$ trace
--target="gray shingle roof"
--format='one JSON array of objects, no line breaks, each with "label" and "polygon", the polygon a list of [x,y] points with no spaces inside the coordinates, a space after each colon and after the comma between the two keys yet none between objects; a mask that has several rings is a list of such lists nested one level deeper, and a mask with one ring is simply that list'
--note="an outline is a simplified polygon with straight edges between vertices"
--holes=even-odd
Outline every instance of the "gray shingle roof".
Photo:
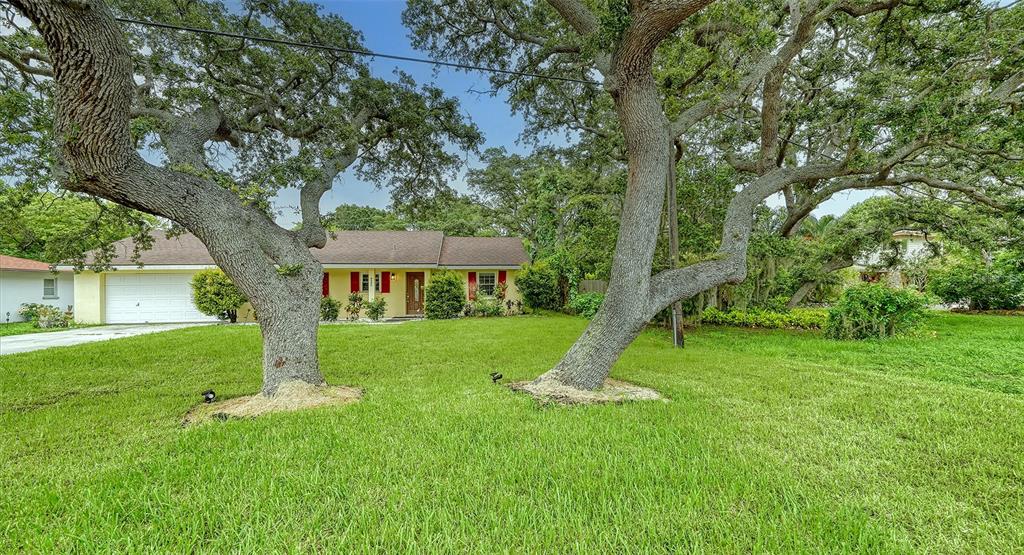
[{"label": "gray shingle roof", "polygon": [[[472,266],[518,266],[528,261],[521,239],[513,237],[446,237],[439,231],[341,231],[328,241],[324,249],[310,249],[314,256],[324,264],[409,265]],[[142,264],[156,266],[179,265],[214,265],[213,261],[204,245],[194,235],[186,234],[169,239],[164,232],[153,232],[153,248],[141,252],[140,260]],[[116,243],[113,265],[135,265],[131,258],[135,243],[130,238]]]}]

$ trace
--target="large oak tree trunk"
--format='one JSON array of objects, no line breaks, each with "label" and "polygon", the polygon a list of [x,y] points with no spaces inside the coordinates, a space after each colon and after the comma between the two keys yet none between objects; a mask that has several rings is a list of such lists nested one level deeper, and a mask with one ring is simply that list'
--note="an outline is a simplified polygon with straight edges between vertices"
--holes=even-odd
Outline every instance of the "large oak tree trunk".
[{"label": "large oak tree trunk", "polygon": [[650,71],[649,60],[626,60],[619,60],[620,71],[609,86],[624,136],[628,161],[627,187],[620,219],[620,225],[608,287],[602,306],[583,334],[554,368],[537,379],[535,384],[551,380],[573,387],[591,390],[600,387],[608,376],[614,364],[652,316],[650,296],[652,263],[658,237],[671,155],[666,146],[672,144],[668,121],[663,112],[656,85]]},{"label": "large oak tree trunk", "polygon": [[[207,247],[213,259],[249,298],[260,322],[264,341],[264,394],[273,395],[284,382],[296,380],[315,385],[325,383],[318,366],[317,348],[321,265],[311,254],[303,238],[276,225],[267,215],[241,201],[235,194],[213,182],[192,175],[149,164],[137,152],[129,130],[130,112],[135,85],[132,75],[132,62],[126,41],[107,6],[100,0],[57,2],[12,0],[15,7],[34,23],[50,52],[55,84],[55,116],[54,135],[59,146],[65,187],[176,221],[195,234]],[[172,164],[203,168],[202,153],[207,141],[227,139],[225,118],[214,105],[181,117],[163,136]]]}]

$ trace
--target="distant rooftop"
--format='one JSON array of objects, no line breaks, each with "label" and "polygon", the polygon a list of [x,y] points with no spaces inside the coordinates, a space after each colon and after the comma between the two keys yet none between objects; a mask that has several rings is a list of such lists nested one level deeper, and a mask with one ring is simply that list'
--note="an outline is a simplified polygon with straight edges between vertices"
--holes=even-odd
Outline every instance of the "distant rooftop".
[{"label": "distant rooftop", "polygon": [[0,255],[0,270],[36,271],[50,271],[50,266],[48,263],[27,259],[4,255]]}]

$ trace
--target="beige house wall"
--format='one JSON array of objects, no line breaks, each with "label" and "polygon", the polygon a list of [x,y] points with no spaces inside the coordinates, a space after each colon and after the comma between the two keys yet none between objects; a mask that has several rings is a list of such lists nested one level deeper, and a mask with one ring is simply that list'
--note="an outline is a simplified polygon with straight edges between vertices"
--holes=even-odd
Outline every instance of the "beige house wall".
[{"label": "beige house wall", "polygon": [[[389,293],[374,293],[374,297],[382,297],[387,301],[385,317],[406,316],[406,272],[423,272],[427,284],[430,280],[431,274],[436,268],[367,268],[354,269],[327,269],[329,280],[329,295],[341,302],[342,306],[339,320],[347,317],[344,307],[348,304],[348,297],[350,293],[350,272],[368,273],[372,271],[376,273],[389,272],[393,277]],[[83,272],[74,276],[75,320],[82,323],[104,323],[103,309],[104,305],[105,273]],[[506,281],[508,285],[507,299],[514,303],[522,299],[515,282],[518,270],[508,269]],[[238,311],[238,322],[256,322],[256,315],[250,304],[246,303]],[[498,270],[461,268],[454,270],[459,275],[468,299],[468,273],[472,271],[479,272],[498,272]],[[117,270],[124,273],[147,272],[146,268],[139,270]],[[176,270],[175,273],[194,273],[199,270]],[[360,292],[365,300],[369,300],[369,293]],[[154,267],[151,271],[168,272]],[[365,310],[359,315],[365,318]]]}]

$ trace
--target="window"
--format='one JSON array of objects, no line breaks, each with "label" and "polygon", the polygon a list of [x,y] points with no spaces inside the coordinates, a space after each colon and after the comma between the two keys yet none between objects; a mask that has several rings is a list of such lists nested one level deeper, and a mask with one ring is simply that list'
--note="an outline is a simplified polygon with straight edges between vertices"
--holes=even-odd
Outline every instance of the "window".
[{"label": "window", "polygon": [[57,278],[43,278],[43,298],[53,299],[58,298],[57,287]]},{"label": "window", "polygon": [[[361,292],[369,292],[369,273],[361,273]],[[381,275],[379,272],[374,274],[375,284],[374,290],[378,294],[381,290]]]},{"label": "window", "polygon": [[478,284],[477,288],[480,295],[487,296],[493,296],[494,294],[496,283],[496,273],[492,272],[480,272],[478,275]]}]

